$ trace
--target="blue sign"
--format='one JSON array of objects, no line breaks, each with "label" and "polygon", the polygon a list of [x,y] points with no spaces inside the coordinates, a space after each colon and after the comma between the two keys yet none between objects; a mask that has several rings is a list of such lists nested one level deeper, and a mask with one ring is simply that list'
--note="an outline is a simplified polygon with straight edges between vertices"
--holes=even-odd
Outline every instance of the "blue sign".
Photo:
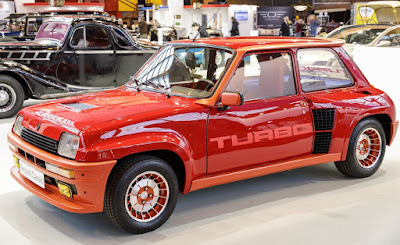
[{"label": "blue sign", "polygon": [[248,11],[244,10],[235,10],[234,14],[234,18],[238,21],[247,21],[248,19]]}]

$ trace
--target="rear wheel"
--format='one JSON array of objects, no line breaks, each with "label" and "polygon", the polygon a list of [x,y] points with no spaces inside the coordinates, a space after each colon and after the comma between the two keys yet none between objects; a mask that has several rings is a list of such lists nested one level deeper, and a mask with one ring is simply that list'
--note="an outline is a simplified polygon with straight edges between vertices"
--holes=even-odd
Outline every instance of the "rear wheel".
[{"label": "rear wheel", "polygon": [[15,79],[11,77],[3,75],[0,75],[0,118],[6,118],[14,116],[21,108],[24,100],[24,92],[22,87],[20,83]]},{"label": "rear wheel", "polygon": [[165,162],[158,158],[150,156],[141,156],[128,159],[120,163],[111,175],[107,185],[105,200],[105,211],[110,220],[116,225],[127,231],[134,233],[145,233],[153,230],[164,224],[172,213],[175,207],[179,191],[177,178],[172,168]]},{"label": "rear wheel", "polygon": [[367,119],[360,122],[355,128],[350,138],[348,151],[346,160],[341,162],[335,162],[335,165],[340,172],[348,176],[361,178],[370,176],[378,170],[382,162],[385,153],[386,141],[384,130],[379,122],[374,119]]}]

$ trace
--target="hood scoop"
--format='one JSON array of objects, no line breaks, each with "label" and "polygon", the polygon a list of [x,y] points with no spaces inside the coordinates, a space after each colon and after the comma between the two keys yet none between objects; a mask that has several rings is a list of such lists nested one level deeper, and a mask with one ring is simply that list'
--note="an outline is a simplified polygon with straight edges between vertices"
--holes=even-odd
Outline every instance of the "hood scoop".
[{"label": "hood scoop", "polygon": [[97,108],[97,106],[83,103],[70,103],[66,104],[59,104],[65,109],[70,110],[76,112],[80,112],[85,110],[94,109],[92,108]]}]

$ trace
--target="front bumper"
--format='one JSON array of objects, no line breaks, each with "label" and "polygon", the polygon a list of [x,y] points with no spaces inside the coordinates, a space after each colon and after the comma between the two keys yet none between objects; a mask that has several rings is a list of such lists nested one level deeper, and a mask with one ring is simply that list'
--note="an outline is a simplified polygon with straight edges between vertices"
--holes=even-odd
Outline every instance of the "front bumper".
[{"label": "front bumper", "polygon": [[[11,170],[12,177],[24,187],[31,192],[44,200],[57,207],[70,212],[79,213],[88,213],[103,212],[104,195],[108,177],[112,169],[116,163],[117,160],[100,162],[79,162],[67,159],[50,153],[30,144],[23,140],[13,132],[8,132],[8,141],[18,149],[15,151],[10,147],[14,155],[25,162],[30,164],[30,166],[41,172],[50,179],[66,183],[75,187],[75,193],[71,199],[59,193],[57,186],[48,182],[45,183],[45,188],[43,189],[26,178],[21,174],[18,167],[14,166]],[[49,171],[37,164],[38,159],[64,168],[74,170],[75,174],[75,178],[67,178]]]},{"label": "front bumper", "polygon": [[390,146],[394,140],[395,137],[398,129],[399,123],[399,121],[394,121],[396,122],[391,123],[391,135],[389,145]]}]

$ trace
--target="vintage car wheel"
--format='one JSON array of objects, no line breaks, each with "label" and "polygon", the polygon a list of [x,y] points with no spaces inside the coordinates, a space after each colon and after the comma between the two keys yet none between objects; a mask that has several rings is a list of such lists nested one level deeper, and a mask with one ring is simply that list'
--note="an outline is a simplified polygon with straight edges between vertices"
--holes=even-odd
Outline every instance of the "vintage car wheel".
[{"label": "vintage car wheel", "polygon": [[13,78],[8,76],[0,75],[0,118],[6,118],[14,116],[18,112],[22,106],[24,99],[24,92],[22,87],[18,81]]},{"label": "vintage car wheel", "polygon": [[104,208],[107,215],[112,222],[119,227],[127,231],[138,234],[148,232],[156,229],[166,222],[174,210],[179,192],[179,187],[177,178],[173,169],[164,161],[158,158],[150,156],[131,157],[120,162],[112,172],[108,181],[105,195]]},{"label": "vintage car wheel", "polygon": [[361,121],[355,128],[350,138],[348,151],[346,161],[339,162],[335,162],[337,169],[342,173],[348,176],[361,178],[370,176],[376,172],[380,166],[384,157],[386,145],[386,139],[384,131],[381,124],[376,119],[367,119]]}]

